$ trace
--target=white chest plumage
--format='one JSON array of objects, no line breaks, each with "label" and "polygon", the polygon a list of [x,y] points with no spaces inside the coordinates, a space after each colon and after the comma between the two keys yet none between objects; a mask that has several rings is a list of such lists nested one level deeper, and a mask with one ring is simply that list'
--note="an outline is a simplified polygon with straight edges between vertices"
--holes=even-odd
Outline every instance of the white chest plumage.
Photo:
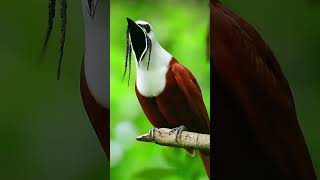
[{"label": "white chest plumage", "polygon": [[147,69],[148,62],[149,52],[147,53],[141,63],[139,64],[136,63],[137,74],[136,85],[138,90],[140,94],[146,97],[155,97],[159,95],[165,89],[166,83],[166,77],[169,67],[169,65],[172,59],[172,56],[159,45],[158,42],[153,42],[153,46],[150,59],[149,69]]},{"label": "white chest plumage", "polygon": [[109,70],[109,34],[109,27],[108,8],[108,3],[105,1],[100,1],[94,0],[94,3],[97,3],[95,11],[94,19],[91,18],[88,4],[88,0],[82,0],[82,8],[84,21],[85,31],[85,53],[84,66],[85,76],[87,81],[88,87],[92,95],[99,104],[106,108],[109,108]]}]

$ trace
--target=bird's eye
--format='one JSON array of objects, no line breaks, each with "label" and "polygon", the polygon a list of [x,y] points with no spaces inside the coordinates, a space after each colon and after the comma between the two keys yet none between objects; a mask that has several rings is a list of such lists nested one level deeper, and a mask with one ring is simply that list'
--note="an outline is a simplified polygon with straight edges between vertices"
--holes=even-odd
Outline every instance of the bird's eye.
[{"label": "bird's eye", "polygon": [[151,30],[150,26],[148,24],[144,26],[145,29],[148,34]]},{"label": "bird's eye", "polygon": [[148,33],[151,31],[150,25],[146,24],[138,24],[138,26],[139,26],[145,30],[147,34]]}]

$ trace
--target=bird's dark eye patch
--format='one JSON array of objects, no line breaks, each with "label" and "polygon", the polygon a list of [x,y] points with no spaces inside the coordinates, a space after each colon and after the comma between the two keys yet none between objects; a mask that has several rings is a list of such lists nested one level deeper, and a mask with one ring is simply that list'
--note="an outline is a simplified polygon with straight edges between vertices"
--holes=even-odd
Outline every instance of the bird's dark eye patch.
[{"label": "bird's dark eye patch", "polygon": [[147,24],[138,24],[141,28],[145,29],[148,34],[151,30],[150,26]]},{"label": "bird's dark eye patch", "polygon": [[147,33],[148,33],[152,30],[151,29],[150,27],[147,23],[144,27]]}]

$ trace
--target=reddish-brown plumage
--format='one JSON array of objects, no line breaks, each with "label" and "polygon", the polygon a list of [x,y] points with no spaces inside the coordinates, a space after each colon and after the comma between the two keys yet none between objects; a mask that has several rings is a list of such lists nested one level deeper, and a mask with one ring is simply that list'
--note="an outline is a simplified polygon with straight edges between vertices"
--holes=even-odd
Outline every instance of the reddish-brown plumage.
[{"label": "reddish-brown plumage", "polygon": [[315,180],[316,177],[306,144],[297,119],[293,99],[289,85],[274,55],[258,33],[248,23],[216,1],[211,1],[211,52],[213,88],[213,107],[214,127],[212,131],[213,136],[213,178],[218,179],[266,179]]},{"label": "reddish-brown plumage", "polygon": [[[151,123],[155,127],[161,127],[174,128],[183,125],[187,126],[190,131],[202,133],[209,133],[210,129],[209,124],[209,120],[208,116],[202,97],[201,92],[196,80],[190,72],[184,67],[175,60],[173,59],[170,63],[168,72],[166,76],[166,86],[163,92],[159,96],[152,98],[142,96],[136,88],[136,94],[146,116]],[[184,93],[188,91],[188,94]]]},{"label": "reddish-brown plumage", "polygon": [[107,157],[109,160],[110,154],[109,149],[110,145],[109,120],[110,118],[109,113],[110,115],[110,110],[105,108],[96,102],[96,101],[92,95],[87,85],[86,78],[85,79],[84,68],[82,64],[80,83],[80,85],[82,100],[88,116],[95,131]]},{"label": "reddish-brown plumage", "polygon": [[[168,72],[166,76],[166,85],[164,91],[156,97],[150,98],[142,96],[136,86],[136,94],[144,112],[153,126],[158,128],[162,127],[173,128],[184,125],[191,131],[196,132],[209,134],[210,130],[209,119],[205,105],[203,101],[200,88],[196,80],[189,70],[180,64],[173,58],[170,63]],[[200,154],[206,167],[209,169],[210,164],[209,161],[209,152]]]}]

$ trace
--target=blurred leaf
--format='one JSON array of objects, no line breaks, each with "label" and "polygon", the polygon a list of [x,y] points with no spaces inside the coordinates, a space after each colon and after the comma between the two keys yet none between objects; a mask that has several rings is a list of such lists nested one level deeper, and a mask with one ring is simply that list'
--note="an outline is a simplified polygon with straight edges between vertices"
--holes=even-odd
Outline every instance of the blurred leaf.
[{"label": "blurred leaf", "polygon": [[145,169],[138,172],[133,175],[133,178],[139,179],[143,179],[150,180],[150,179],[155,180],[161,180],[170,176],[172,176],[176,174],[176,173],[175,169],[161,168],[147,168],[149,169]]}]

